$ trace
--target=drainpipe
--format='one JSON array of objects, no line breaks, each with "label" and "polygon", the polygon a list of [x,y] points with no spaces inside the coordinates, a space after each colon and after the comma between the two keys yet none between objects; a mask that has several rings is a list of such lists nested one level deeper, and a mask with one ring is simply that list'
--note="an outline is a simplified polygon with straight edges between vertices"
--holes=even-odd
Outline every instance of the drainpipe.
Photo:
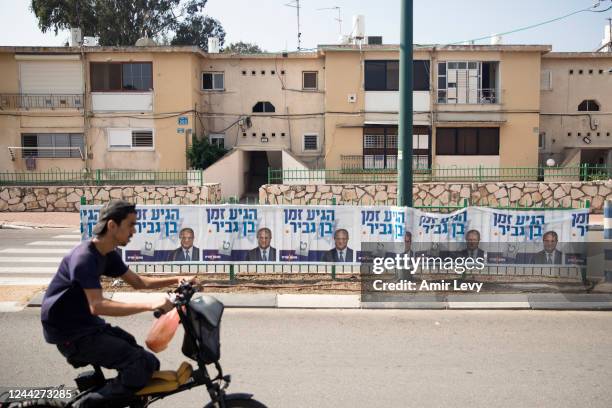
[{"label": "drainpipe", "polygon": [[84,50],[83,42],[80,46],[81,59],[82,63],[83,81],[83,121],[84,119],[83,128],[84,153],[85,163],[85,168],[90,170],[91,161],[89,157],[90,147],[88,143],[89,118],[87,112],[88,87],[87,86],[87,73],[88,69],[87,60],[87,56]]}]

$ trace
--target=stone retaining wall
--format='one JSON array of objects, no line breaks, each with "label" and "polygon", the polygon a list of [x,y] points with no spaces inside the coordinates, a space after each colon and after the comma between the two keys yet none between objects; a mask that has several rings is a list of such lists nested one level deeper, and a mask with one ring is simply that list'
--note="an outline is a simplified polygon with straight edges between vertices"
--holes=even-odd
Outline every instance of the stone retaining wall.
[{"label": "stone retaining wall", "polygon": [[211,183],[200,186],[95,186],[27,187],[23,186],[7,187],[0,187],[0,211],[11,211],[15,212],[28,211],[43,211],[76,212],[80,209],[80,197],[85,196],[88,204],[102,204],[113,198],[122,198],[135,203],[148,204],[160,203],[169,204],[194,204],[219,203],[221,199],[221,191],[220,184]]},{"label": "stone retaining wall", "polygon": [[[580,207],[586,200],[590,200],[592,212],[601,213],[605,200],[612,200],[612,180],[605,181],[577,182],[521,182],[481,183],[418,183],[413,186],[414,206],[441,206],[462,204],[465,198],[471,205],[494,206],[547,207]],[[269,184],[261,187],[259,191],[259,202],[269,204],[331,204],[333,199],[339,204],[382,205],[392,205],[397,198],[397,184],[389,184],[295,185],[281,185]]]}]

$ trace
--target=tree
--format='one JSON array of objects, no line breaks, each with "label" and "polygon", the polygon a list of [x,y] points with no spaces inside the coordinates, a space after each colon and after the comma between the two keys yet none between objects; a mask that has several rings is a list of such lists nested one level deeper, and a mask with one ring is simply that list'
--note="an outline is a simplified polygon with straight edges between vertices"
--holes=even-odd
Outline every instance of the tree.
[{"label": "tree", "polygon": [[187,152],[187,156],[191,167],[195,169],[205,169],[217,161],[224,155],[227,153],[227,150],[216,145],[210,144],[206,137],[199,138],[194,136],[192,145]]},{"label": "tree", "polygon": [[176,35],[171,42],[172,45],[197,45],[205,51],[208,51],[208,37],[215,37],[219,38],[219,44],[223,45],[225,36],[225,32],[218,21],[209,17],[199,15],[188,19],[178,24],[176,31]]},{"label": "tree", "polygon": [[256,54],[265,52],[258,45],[251,43],[247,43],[241,41],[229,44],[223,51],[224,53],[245,54]]},{"label": "tree", "polygon": [[[225,34],[219,22],[201,14],[208,0],[31,0],[31,8],[38,20],[38,25],[42,32],[53,30],[56,34],[60,30],[76,27],[80,27],[83,35],[99,37],[99,44],[109,46],[125,46],[134,45],[139,38],[146,36],[150,38],[164,38],[170,33],[181,30],[181,38],[189,38],[193,40],[189,45],[201,45],[209,35],[219,35],[222,46]],[[188,30],[198,30],[193,33]]]}]

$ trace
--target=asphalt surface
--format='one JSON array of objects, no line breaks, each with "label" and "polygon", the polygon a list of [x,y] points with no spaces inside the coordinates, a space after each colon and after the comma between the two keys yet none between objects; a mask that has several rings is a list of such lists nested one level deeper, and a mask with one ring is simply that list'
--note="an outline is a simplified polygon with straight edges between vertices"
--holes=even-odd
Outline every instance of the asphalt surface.
[{"label": "asphalt surface", "polygon": [[[612,320],[607,312],[480,311],[329,310],[227,309],[222,327],[222,363],[226,372],[232,374],[233,381],[229,391],[253,393],[270,407],[514,407],[610,407],[612,403],[611,373],[612,363]],[[47,386],[71,383],[77,371],[68,365],[54,347],[44,342],[39,321],[39,309],[29,309],[21,312],[0,314],[0,348],[2,355],[0,366],[0,386]],[[195,389],[160,402],[157,407],[201,407],[208,401],[205,390]],[[137,316],[107,319],[110,323],[117,323],[143,341],[153,319],[148,313]],[[169,348],[159,355],[163,369],[175,369],[185,359],[180,353],[181,329]]]}]

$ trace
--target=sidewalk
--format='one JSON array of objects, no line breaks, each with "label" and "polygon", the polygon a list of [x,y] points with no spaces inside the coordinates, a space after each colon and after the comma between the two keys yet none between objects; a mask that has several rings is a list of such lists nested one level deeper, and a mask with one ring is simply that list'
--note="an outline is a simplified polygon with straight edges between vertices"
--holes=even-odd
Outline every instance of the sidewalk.
[{"label": "sidewalk", "polygon": [[79,217],[79,213],[69,212],[0,212],[0,228],[17,228],[21,227],[28,228],[60,228],[64,227],[73,228],[79,228],[80,221]]},{"label": "sidewalk", "polygon": [[[227,308],[266,308],[289,309],[423,309],[476,310],[559,310],[608,311],[612,310],[612,294],[572,294],[564,293],[504,294],[493,295],[489,294],[467,294],[463,295],[451,294],[426,294],[411,296],[409,301],[381,302],[363,302],[359,294],[342,295],[310,294],[238,293],[205,293],[222,301]],[[163,298],[165,293],[114,292],[105,294],[109,298],[126,303],[141,302],[151,302]],[[39,307],[44,293],[40,292],[28,303],[27,307]]]}]

